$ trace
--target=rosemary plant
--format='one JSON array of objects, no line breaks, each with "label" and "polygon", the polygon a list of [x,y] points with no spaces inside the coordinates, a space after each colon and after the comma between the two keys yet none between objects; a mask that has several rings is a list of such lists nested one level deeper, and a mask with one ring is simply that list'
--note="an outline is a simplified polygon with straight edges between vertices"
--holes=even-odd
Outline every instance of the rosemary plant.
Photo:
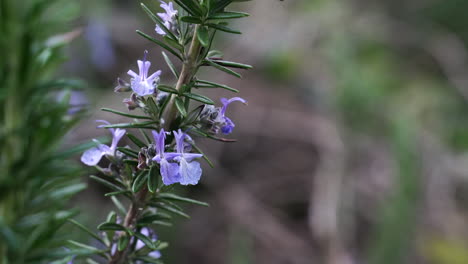
[{"label": "rosemary plant", "polygon": [[73,151],[59,152],[61,143],[65,135],[80,119],[82,108],[78,106],[70,106],[71,90],[76,88],[79,83],[75,81],[60,79],[53,77],[64,58],[61,48],[76,36],[77,32],[62,33],[69,29],[63,27],[76,15],[76,5],[64,0],[42,0],[30,1],[0,0],[0,165],[0,264],[22,263],[49,263],[68,254],[64,248],[66,237],[60,234],[60,227],[77,212],[66,208],[67,199],[86,187],[79,180],[81,167],[67,160]]},{"label": "rosemary plant", "polygon": [[[140,113],[128,113],[106,108],[102,110],[132,119],[127,123],[113,124],[100,120],[98,127],[108,129],[112,135],[112,142],[110,146],[96,142],[96,147],[87,150],[81,157],[82,162],[90,166],[96,166],[101,173],[100,177],[90,177],[113,190],[105,195],[111,197],[121,215],[115,212],[109,214],[106,221],[99,225],[100,234],[95,234],[78,223],[74,223],[97,239],[103,245],[95,248],[75,242],[76,248],[84,250],[82,255],[94,253],[97,257],[86,259],[90,263],[161,263],[160,251],[168,245],[157,238],[156,233],[158,225],[170,225],[173,216],[189,217],[177,203],[192,203],[207,206],[205,203],[176,195],[171,191],[173,184],[194,185],[199,182],[202,172],[199,160],[203,159],[212,165],[195,142],[194,138],[205,138],[226,142],[236,141],[221,137],[220,134],[229,135],[235,126],[226,113],[229,104],[236,101],[246,104],[245,100],[239,97],[229,99],[221,98],[219,105],[209,98],[194,91],[198,89],[210,88],[221,88],[237,93],[236,89],[210,81],[198,79],[197,73],[200,68],[209,66],[237,77],[242,76],[232,69],[251,69],[249,65],[224,60],[221,52],[212,49],[213,40],[217,31],[240,34],[237,30],[230,28],[227,21],[247,16],[249,14],[225,10],[235,0],[174,0],[178,9],[171,3],[160,2],[165,12],[155,14],[146,6],[142,4],[143,9],[155,23],[155,31],[149,34],[137,30],[137,33],[163,49],[162,55],[177,81],[174,85],[161,84],[160,75],[162,71],[150,72],[151,63],[147,58],[148,51],[144,52],[143,59],[137,61],[139,72],[127,71],[130,78],[129,83],[119,78],[115,92],[131,92],[130,96],[123,101],[129,109]],[[125,136],[134,143],[132,147],[118,147],[119,141]],[[111,164],[105,168],[99,167],[98,164],[104,155]],[[170,58],[181,60],[181,69],[176,68]],[[129,208],[123,206],[119,198],[129,199]],[[132,131],[142,133],[144,139],[140,139]]]}]

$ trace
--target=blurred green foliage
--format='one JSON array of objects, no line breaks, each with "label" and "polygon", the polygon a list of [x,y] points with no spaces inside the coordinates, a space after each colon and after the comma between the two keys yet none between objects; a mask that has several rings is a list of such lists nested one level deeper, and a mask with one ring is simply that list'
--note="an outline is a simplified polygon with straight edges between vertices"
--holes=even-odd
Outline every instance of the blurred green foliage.
[{"label": "blurred green foliage", "polygon": [[26,1],[0,0],[0,49],[2,53],[0,64],[0,263],[47,263],[51,260],[65,256],[65,240],[72,234],[59,232],[59,228],[72,216],[76,214],[75,210],[66,209],[68,199],[85,188],[85,184],[79,183],[80,168],[68,160],[70,152],[60,154],[60,145],[67,132],[80,120],[83,111],[70,106],[71,90],[83,85],[76,81],[58,79],[55,75],[64,60],[63,47],[80,33],[76,31],[70,31],[71,22],[77,15],[77,4],[66,0],[30,0]]}]

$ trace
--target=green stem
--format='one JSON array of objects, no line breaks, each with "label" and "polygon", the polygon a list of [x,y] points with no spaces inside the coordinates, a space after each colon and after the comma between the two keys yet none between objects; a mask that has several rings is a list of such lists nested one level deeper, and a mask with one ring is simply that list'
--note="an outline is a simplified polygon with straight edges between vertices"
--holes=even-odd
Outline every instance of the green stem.
[{"label": "green stem", "polygon": [[[194,31],[192,39],[187,56],[183,64],[181,72],[175,88],[178,91],[180,91],[184,85],[189,84],[196,72],[198,60],[199,55],[202,47],[197,37],[197,33],[200,25],[196,25]],[[163,115],[165,122],[165,126],[164,124],[166,130],[171,130],[171,126],[175,119],[177,114],[176,108],[174,103],[175,97],[174,95],[170,95],[170,100],[167,106]]]}]

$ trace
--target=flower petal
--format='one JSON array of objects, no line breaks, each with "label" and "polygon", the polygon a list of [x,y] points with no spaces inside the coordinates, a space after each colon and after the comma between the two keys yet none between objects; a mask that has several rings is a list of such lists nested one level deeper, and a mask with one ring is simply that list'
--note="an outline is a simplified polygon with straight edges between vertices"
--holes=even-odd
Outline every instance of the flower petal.
[{"label": "flower petal", "polygon": [[160,162],[160,171],[164,185],[169,185],[180,181],[179,167],[180,166],[175,163],[170,163],[165,159],[161,159]]},{"label": "flower petal", "polygon": [[196,162],[197,161],[187,162],[183,157],[180,161],[180,165],[179,172],[181,177],[180,182],[181,185],[196,185],[200,179],[201,178],[202,170],[200,166],[200,163]]},{"label": "flower petal", "polygon": [[221,114],[224,115],[227,107],[230,103],[237,101],[239,101],[243,103],[243,104],[247,104],[247,101],[242,98],[238,97],[234,97],[229,99],[223,98],[220,99],[223,106],[221,109]]},{"label": "flower petal", "polygon": [[94,166],[98,164],[102,157],[103,156],[106,154],[104,150],[106,149],[102,146],[108,147],[105,145],[100,145],[100,146],[89,149],[84,152],[81,157],[81,161],[85,164],[89,166]]}]

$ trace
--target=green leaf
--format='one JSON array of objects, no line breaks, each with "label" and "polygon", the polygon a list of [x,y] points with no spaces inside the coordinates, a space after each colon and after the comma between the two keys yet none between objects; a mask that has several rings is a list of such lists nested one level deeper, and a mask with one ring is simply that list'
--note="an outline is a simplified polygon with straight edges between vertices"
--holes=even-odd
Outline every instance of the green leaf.
[{"label": "green leaf", "polygon": [[163,39],[171,46],[175,48],[181,52],[185,51],[183,50],[185,49],[183,45],[182,45],[177,41],[170,38],[166,36],[163,36]]},{"label": "green leaf", "polygon": [[179,74],[177,70],[172,62],[165,52],[163,50],[162,54],[166,63],[173,74],[176,78],[179,78]]},{"label": "green leaf", "polygon": [[156,197],[167,200],[171,200],[188,203],[195,204],[208,207],[210,205],[207,203],[203,202],[188,198],[182,197],[172,193],[161,193]]},{"label": "green leaf", "polygon": [[228,27],[218,24],[211,23],[207,23],[206,26],[222,31],[229,33],[236,34],[243,34],[240,31],[232,29]]},{"label": "green leaf", "polygon": [[139,139],[137,137],[130,133],[126,133],[126,135],[137,147],[141,148],[146,147],[146,144],[144,143]]},{"label": "green leaf", "polygon": [[183,121],[181,125],[182,126],[189,125],[195,122],[198,118],[200,114],[204,107],[204,105],[201,105],[191,111],[188,115]]},{"label": "green leaf", "polygon": [[187,113],[185,109],[184,102],[179,98],[181,97],[176,97],[175,99],[175,103],[176,107],[180,114],[184,117],[188,114]]},{"label": "green leaf", "polygon": [[72,219],[68,219],[68,223],[69,222],[76,226],[83,231],[97,240],[103,244],[106,245],[106,244],[102,238],[86,227],[80,223]]},{"label": "green leaf", "polygon": [[150,203],[150,205],[172,213],[176,215],[177,215],[190,219],[190,216],[185,213],[181,210],[177,208],[166,203],[160,202],[153,202],[155,203]]},{"label": "green leaf", "polygon": [[220,65],[210,60],[204,60],[204,62],[205,62],[219,70],[220,70],[236,77],[241,78],[243,77],[238,73],[230,69]]},{"label": "green leaf", "polygon": [[183,95],[190,98],[191,99],[207,104],[212,105],[214,105],[214,102],[209,98],[205,96],[197,94],[185,92]]},{"label": "green leaf", "polygon": [[127,246],[130,239],[130,237],[126,234],[125,234],[121,236],[120,237],[118,241],[118,251],[123,251]]},{"label": "green leaf", "polygon": [[134,233],[134,236],[138,238],[141,241],[147,246],[151,249],[155,250],[155,247],[151,239],[144,235],[140,233]]},{"label": "green leaf", "polygon": [[142,119],[151,119],[150,117],[137,115],[130,114],[123,112],[118,111],[113,109],[107,108],[101,108],[102,111],[109,112],[122,116],[131,118]]},{"label": "green leaf", "polygon": [[[239,92],[239,90],[232,88],[226,85],[220,84],[214,82],[203,80],[198,80],[195,82],[202,84],[206,84],[210,86],[211,87],[204,86],[198,88],[220,88],[224,89],[237,93]],[[195,87],[197,87],[196,85]]]},{"label": "green leaf", "polygon": [[211,60],[214,62],[220,65],[228,67],[244,69],[251,69],[254,68],[250,65],[235,62],[220,60]]},{"label": "green leaf", "polygon": [[198,3],[193,2],[195,1],[189,0],[174,0],[178,5],[190,14],[194,16],[201,16],[202,14],[202,12],[201,8]]},{"label": "green leaf", "polygon": [[98,226],[98,230],[103,231],[126,231],[126,228],[123,226],[119,224],[115,223],[114,223],[107,222],[103,223]]},{"label": "green leaf", "polygon": [[98,254],[104,257],[106,256],[103,251],[99,249],[82,243],[75,241],[71,240],[67,240],[67,243],[71,245],[76,248],[81,249],[87,250],[94,253],[94,254]]},{"label": "green leaf", "polygon": [[122,195],[122,194],[128,197],[128,194],[131,194],[131,192],[127,190],[122,190],[124,191],[119,191],[107,193],[103,196],[109,197],[112,196]]},{"label": "green leaf", "polygon": [[159,90],[170,93],[175,94],[177,94],[178,96],[179,93],[176,89],[170,86],[164,85],[159,85],[158,88]]},{"label": "green leaf", "polygon": [[149,128],[153,129],[155,128],[149,125],[155,124],[159,123],[155,121],[147,121],[145,122],[126,123],[115,124],[102,126],[105,128]]},{"label": "green leaf", "polygon": [[158,187],[159,175],[157,166],[152,166],[150,169],[148,176],[148,189],[151,193],[155,193]]},{"label": "green leaf", "polygon": [[191,144],[192,146],[198,153],[203,154],[202,158],[208,163],[211,168],[214,168],[214,164],[211,161],[206,155],[207,154],[204,154],[200,148],[194,144]]},{"label": "green leaf", "polygon": [[135,151],[124,147],[118,147],[117,150],[133,158],[138,159],[138,152]]},{"label": "green leaf", "polygon": [[148,171],[144,170],[145,171],[141,171],[136,177],[133,183],[132,187],[132,191],[135,193],[136,193],[140,190],[147,179],[148,175]]},{"label": "green leaf", "polygon": [[117,197],[113,196],[111,196],[111,200],[120,212],[121,212],[124,216],[127,212],[125,208],[122,204],[118,199]]},{"label": "green leaf", "polygon": [[156,44],[165,49],[172,54],[178,58],[182,61],[183,61],[183,57],[176,51],[174,50],[169,46],[161,41],[158,40],[144,33],[139,30],[135,31],[140,35]]},{"label": "green leaf", "polygon": [[56,199],[65,199],[69,198],[74,195],[86,189],[87,185],[83,183],[79,183],[81,184],[75,184],[62,188],[55,190],[49,194],[51,198]]},{"label": "green leaf", "polygon": [[197,35],[198,39],[202,45],[202,46],[207,47],[209,44],[210,39],[209,35],[208,28],[203,26],[201,26],[198,28]]},{"label": "green leaf", "polygon": [[143,226],[145,226],[153,223],[154,221],[169,220],[172,218],[170,215],[162,212],[158,212],[158,213],[150,215],[145,216],[138,220],[138,225]]},{"label": "green leaf", "polygon": [[153,118],[153,119],[157,120],[158,118],[158,114],[160,110],[158,106],[155,102],[153,98],[152,97],[148,97],[146,101],[146,105],[148,106],[149,113]]},{"label": "green leaf", "polygon": [[171,30],[167,28],[161,18],[154,14],[145,4],[141,3],[141,6],[143,9],[158,26],[165,32],[168,37],[174,40],[177,40],[177,37],[173,34]]},{"label": "green leaf", "polygon": [[249,14],[248,13],[238,12],[221,12],[210,15],[208,18],[208,20],[215,19],[232,19],[241,18],[249,16]]},{"label": "green leaf", "polygon": [[181,18],[181,21],[188,23],[197,24],[202,24],[203,22],[199,17],[189,16],[185,16]]},{"label": "green leaf", "polygon": [[92,175],[91,174],[90,178],[102,184],[115,191],[124,191],[123,186],[116,185],[116,183],[112,182],[109,180],[102,177],[99,177]]}]

